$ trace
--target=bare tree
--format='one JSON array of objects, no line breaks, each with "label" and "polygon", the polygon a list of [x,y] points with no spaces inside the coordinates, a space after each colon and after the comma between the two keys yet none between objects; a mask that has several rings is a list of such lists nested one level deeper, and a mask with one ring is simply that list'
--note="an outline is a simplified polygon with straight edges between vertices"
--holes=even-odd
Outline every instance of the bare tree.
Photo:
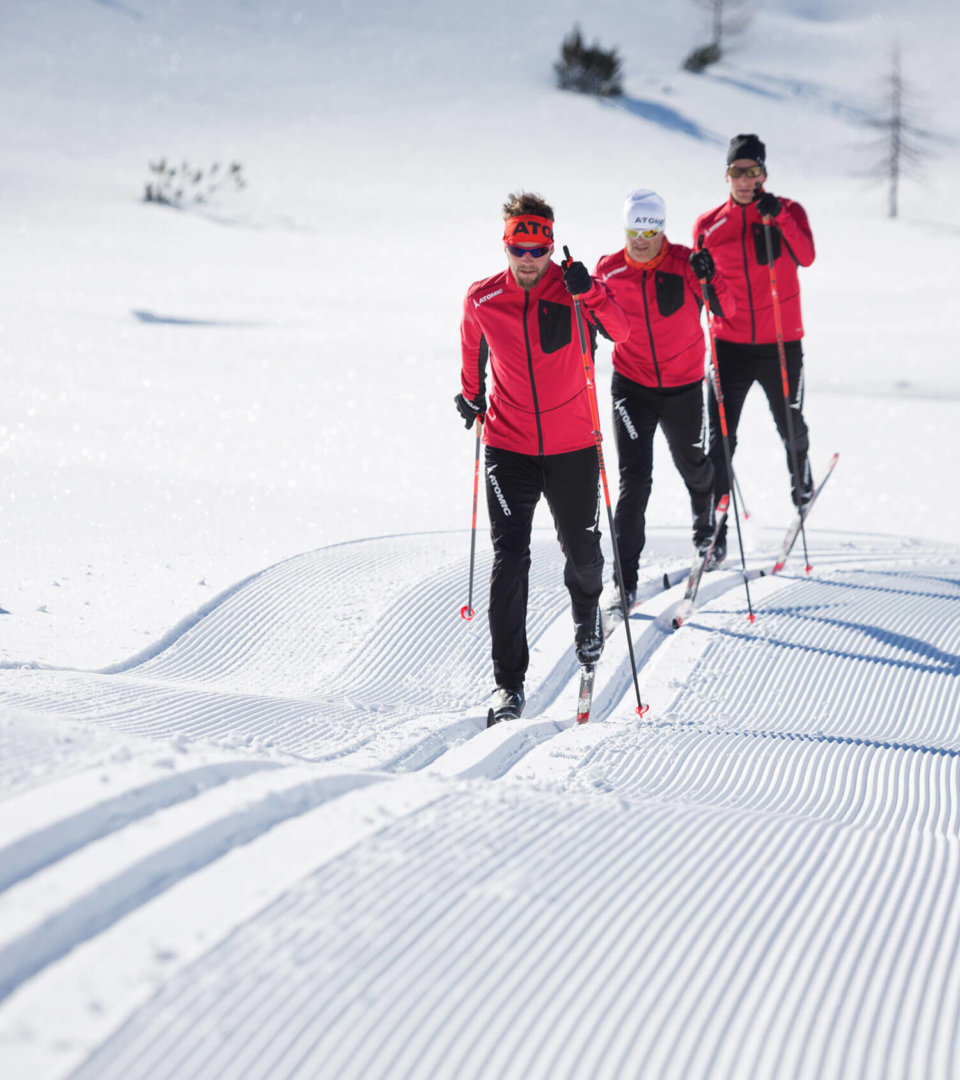
[{"label": "bare tree", "polygon": [[900,45],[896,44],[893,49],[889,74],[884,79],[885,89],[883,106],[876,116],[867,121],[868,126],[880,131],[882,136],[872,145],[881,152],[881,158],[867,173],[885,180],[888,186],[888,217],[898,217],[900,182],[906,176],[917,178],[920,174],[919,164],[931,153],[924,144],[931,138],[931,133],[915,124],[916,110],[911,89],[903,78]]},{"label": "bare tree", "polygon": [[749,23],[752,13],[753,0],[693,0],[697,5],[707,11],[711,25],[711,39],[708,44],[694,49],[682,64],[687,71],[699,72],[722,57],[727,39],[743,31]]}]

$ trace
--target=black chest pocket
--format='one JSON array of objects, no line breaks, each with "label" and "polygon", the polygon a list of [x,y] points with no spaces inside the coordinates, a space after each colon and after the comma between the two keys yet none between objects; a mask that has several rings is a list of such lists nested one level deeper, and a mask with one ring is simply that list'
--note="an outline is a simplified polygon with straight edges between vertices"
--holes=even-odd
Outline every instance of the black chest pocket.
[{"label": "black chest pocket", "polygon": [[[753,234],[758,265],[768,265],[765,231],[765,226],[756,222],[753,226]],[[779,231],[776,227],[771,226],[771,244],[774,262],[781,256],[781,237]]]},{"label": "black chest pocket", "polygon": [[672,273],[657,271],[655,275],[655,288],[658,310],[660,315],[666,317],[681,309],[684,303],[684,284],[682,276]]},{"label": "black chest pocket", "polygon": [[541,351],[545,354],[556,352],[569,345],[572,339],[572,310],[570,306],[541,299],[538,304],[538,326]]}]

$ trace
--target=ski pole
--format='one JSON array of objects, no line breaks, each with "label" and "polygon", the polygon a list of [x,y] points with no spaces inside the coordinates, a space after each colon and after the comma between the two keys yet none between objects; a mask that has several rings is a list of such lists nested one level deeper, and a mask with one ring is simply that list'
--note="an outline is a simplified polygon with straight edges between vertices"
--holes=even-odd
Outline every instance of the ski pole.
[{"label": "ski pole", "polygon": [[801,530],[806,570],[809,574],[812,568],[809,559],[801,499],[801,485],[790,398],[789,383],[783,334],[781,313],[773,253],[772,232],[772,218],[766,214],[762,218],[770,279],[772,302],[781,374],[782,387],[786,417],[787,438],[793,481],[794,495],[801,520]]},{"label": "ski pole", "polygon": [[[640,692],[622,572],[622,568],[616,535],[602,447],[602,437],[596,391],[593,376],[593,366],[584,329],[579,296],[574,296],[574,304],[579,340],[581,348],[588,399],[590,404],[599,469],[606,506],[614,559],[616,578],[619,591],[637,702],[637,714],[643,717],[650,707],[642,703]],[[564,245],[565,266],[573,262],[568,246]]]},{"label": "ski pole", "polygon": [[476,430],[473,499],[469,578],[468,601],[460,610],[461,617],[465,620],[471,620],[475,614],[472,605],[473,596],[478,502],[479,478],[479,470],[482,424],[482,419],[478,416],[476,422]]},{"label": "ski pole", "polygon": [[743,517],[745,520],[749,520],[751,516],[745,502],[737,475],[734,473],[732,478],[740,501],[740,505],[742,508]]},{"label": "ski pole", "polygon": [[[732,464],[727,424],[717,358],[715,337],[709,300],[707,293],[709,283],[704,279],[700,279],[704,297],[709,340],[712,371],[711,383],[717,405],[726,466],[730,483],[730,494],[733,505],[741,560],[741,564],[748,608],[748,619],[752,624],[755,620],[749,587],[741,529],[737,495],[738,487]],[[702,250],[704,238],[702,234],[698,240],[698,248]]]}]

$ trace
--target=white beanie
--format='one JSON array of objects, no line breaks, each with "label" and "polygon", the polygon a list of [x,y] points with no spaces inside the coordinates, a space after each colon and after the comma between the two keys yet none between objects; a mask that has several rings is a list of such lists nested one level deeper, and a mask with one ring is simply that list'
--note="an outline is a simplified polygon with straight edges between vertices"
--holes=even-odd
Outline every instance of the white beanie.
[{"label": "white beanie", "polygon": [[624,224],[627,229],[642,230],[656,229],[663,230],[665,223],[665,205],[663,200],[655,191],[648,189],[636,189],[627,196],[624,206]]}]

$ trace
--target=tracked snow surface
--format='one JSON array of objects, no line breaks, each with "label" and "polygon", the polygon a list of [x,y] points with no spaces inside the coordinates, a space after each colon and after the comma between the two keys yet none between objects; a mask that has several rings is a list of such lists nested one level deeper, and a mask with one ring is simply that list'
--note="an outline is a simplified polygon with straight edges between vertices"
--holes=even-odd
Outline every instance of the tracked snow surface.
[{"label": "tracked snow surface", "polygon": [[[960,836],[960,558],[954,549],[866,536],[823,534],[815,578],[798,571],[752,582],[757,624],[749,626],[739,573],[712,574],[696,616],[677,634],[669,626],[680,588],[654,593],[663,565],[646,568],[652,594],[630,619],[650,714],[637,720],[623,630],[612,634],[600,668],[591,724],[573,722],[577,671],[554,539],[537,536],[531,701],[523,720],[486,730],[484,709],[468,693],[487,678],[485,628],[459,620],[462,537],[429,534],[328,547],[277,565],[238,589],[156,655],[109,673],[32,669],[1,672],[4,801],[0,805],[0,1029],[7,1075],[84,1077],[281,1076],[955,1076],[957,1065]],[[358,573],[384,598],[351,622],[324,616],[352,593]]]},{"label": "tracked snow surface", "polygon": [[[954,56],[960,16],[954,0],[768,0],[714,68],[694,76],[679,65],[710,29],[697,5],[604,0],[581,14],[568,4],[262,0],[32,0],[3,9],[0,242],[0,1080],[586,1080],[956,1080],[960,1072],[960,507],[957,497],[960,114]],[[638,716],[624,626],[612,632],[598,667],[590,723],[575,724],[578,673],[559,550],[546,513],[537,519],[533,548],[527,705],[521,720],[485,729],[491,675],[485,601],[491,558],[481,509],[473,621],[465,622],[473,439],[455,416],[460,303],[469,283],[503,266],[498,207],[511,189],[540,190],[556,207],[559,239],[589,264],[621,242],[619,208],[628,189],[651,185],[666,197],[668,237],[686,244],[696,214],[722,201],[725,146],[738,130],[766,139],[771,189],[801,200],[812,221],[819,257],[803,275],[807,418],[815,477],[835,450],[841,457],[806,530],[782,574],[768,574],[791,513],[783,453],[758,390],[744,408],[736,466],[751,514],[743,523],[752,623],[733,524],[726,566],[704,577],[693,614],[672,630],[691,553],[688,498],[659,437],[637,607],[629,620],[645,714]],[[931,141],[922,184],[904,183],[900,219],[887,220],[884,192],[860,179],[872,99],[896,37]],[[149,161],[242,161],[249,187],[179,210],[141,202]],[[624,57],[624,97],[605,102],[555,89],[551,67],[573,22]],[[604,423],[609,412],[610,353],[601,345],[596,370]]]}]

